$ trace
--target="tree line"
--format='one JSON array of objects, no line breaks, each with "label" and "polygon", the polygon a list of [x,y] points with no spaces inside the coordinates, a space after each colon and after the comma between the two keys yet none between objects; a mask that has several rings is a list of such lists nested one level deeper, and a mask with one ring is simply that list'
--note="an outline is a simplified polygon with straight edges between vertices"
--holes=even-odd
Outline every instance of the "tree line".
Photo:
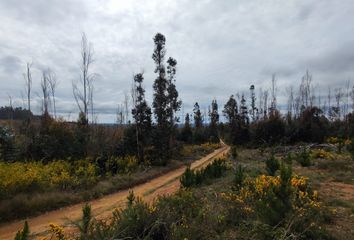
[{"label": "tree line", "polygon": [[[129,108],[129,96],[125,93],[125,99],[116,115],[119,125],[110,127],[94,124],[94,81],[99,75],[91,71],[94,60],[93,48],[83,33],[81,43],[81,51],[80,80],[72,82],[73,95],[79,111],[78,122],[67,122],[56,116],[55,93],[59,82],[53,70],[47,69],[42,72],[41,88],[42,92],[42,116],[36,117],[31,113],[32,81],[31,64],[26,64],[25,83],[26,89],[27,109],[13,108],[11,98],[9,107],[1,107],[0,116],[11,120],[22,119],[22,124],[13,128],[2,127],[0,139],[2,159],[34,159],[47,161],[60,158],[69,158],[76,159],[90,157],[103,162],[111,156],[135,155],[141,164],[148,160],[157,165],[165,165],[174,154],[178,154],[181,144],[188,143],[218,142],[220,138],[233,145],[254,145],[291,144],[299,141],[322,142],[329,136],[339,136],[343,138],[350,138],[354,136],[354,88],[347,82],[345,90],[341,88],[329,89],[326,98],[319,94],[316,96],[311,73],[306,71],[297,90],[292,87],[286,89],[288,98],[286,111],[281,111],[277,98],[278,90],[275,73],[272,77],[270,90],[260,90],[257,96],[255,84],[250,86],[248,95],[238,93],[231,95],[220,112],[217,100],[213,99],[210,104],[207,117],[202,114],[199,103],[195,102],[192,113],[185,114],[183,127],[178,127],[179,119],[176,114],[181,108],[182,102],[179,96],[176,85],[177,60],[171,57],[166,58],[166,37],[159,32],[153,38],[154,47],[152,57],[155,64],[154,72],[156,76],[153,85],[153,101],[150,105],[145,98],[144,72],[134,74],[131,92],[132,123],[123,125],[128,122]],[[226,121],[219,121],[223,116]]]}]

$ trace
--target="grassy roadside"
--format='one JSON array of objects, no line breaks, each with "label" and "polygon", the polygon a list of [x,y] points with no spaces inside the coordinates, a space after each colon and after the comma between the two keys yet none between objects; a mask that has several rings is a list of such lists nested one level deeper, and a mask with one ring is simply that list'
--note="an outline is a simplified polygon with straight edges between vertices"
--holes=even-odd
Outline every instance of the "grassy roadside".
[{"label": "grassy roadside", "polygon": [[26,217],[38,215],[44,212],[57,209],[69,205],[102,197],[102,196],[116,192],[148,181],[200,158],[212,152],[220,146],[216,144],[214,145],[188,145],[183,148],[180,154],[176,159],[171,161],[167,166],[159,167],[140,168],[132,173],[124,174],[119,174],[114,176],[102,178],[94,185],[87,188],[79,189],[75,191],[61,190],[52,190],[43,192],[23,193],[17,194],[11,198],[0,201],[0,222],[7,222],[12,220],[26,218]]},{"label": "grassy roadside", "polygon": [[[347,161],[346,154],[337,154],[333,159],[319,158],[311,154],[311,165],[303,168],[295,155],[290,160],[286,153],[276,153],[274,158],[281,163],[273,175],[269,175],[268,160],[272,155],[272,150],[268,149],[261,153],[256,149],[238,149],[238,156],[234,158],[230,156],[225,159],[225,169],[216,175],[219,164],[211,164],[202,171],[186,171],[181,179],[182,188],[173,195],[159,197],[155,202],[148,204],[139,197],[135,197],[133,193],[127,198],[127,208],[113,211],[112,219],[108,222],[92,219],[85,232],[79,230],[75,233],[62,231],[65,240],[75,236],[84,236],[89,240],[102,239],[227,239],[273,239],[277,240],[292,239],[316,239],[320,240],[349,239],[354,239],[354,235],[347,231],[350,226],[350,217],[343,215],[339,208],[345,208],[349,210],[353,207],[349,196],[331,196],[323,189],[322,184],[332,181],[336,175],[342,175],[341,171],[348,169],[335,169],[328,167],[335,165],[327,161]],[[324,165],[328,165],[324,178],[314,177]],[[338,213],[331,210],[335,204]],[[354,166],[354,162],[347,162],[350,166]],[[338,229],[342,229],[342,233],[338,236]],[[335,184],[347,184],[342,181]]]}]

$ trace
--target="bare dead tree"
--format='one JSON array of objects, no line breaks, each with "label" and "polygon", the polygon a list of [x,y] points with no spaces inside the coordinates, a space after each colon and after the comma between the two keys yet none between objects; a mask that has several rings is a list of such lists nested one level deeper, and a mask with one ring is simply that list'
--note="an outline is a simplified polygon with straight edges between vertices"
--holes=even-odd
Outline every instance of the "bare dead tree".
[{"label": "bare dead tree", "polygon": [[313,90],[312,83],[312,76],[309,72],[308,69],[305,74],[302,78],[299,91],[300,93],[301,98],[301,102],[302,108],[306,108],[313,105],[314,97],[311,90]]},{"label": "bare dead tree", "polygon": [[354,86],[353,86],[351,91],[350,94],[352,102],[352,111],[354,114]]},{"label": "bare dead tree", "polygon": [[343,108],[343,114],[345,118],[349,112],[349,103],[350,99],[349,101],[350,95],[350,82],[351,81],[347,80],[345,86],[346,91],[345,94],[345,102]]},{"label": "bare dead tree", "polygon": [[9,101],[10,112],[8,116],[8,119],[10,120],[10,124],[12,128],[13,116],[13,104],[12,97],[9,93],[8,95]]},{"label": "bare dead tree", "polygon": [[25,87],[27,98],[27,108],[30,112],[31,110],[31,99],[32,81],[32,76],[31,71],[32,63],[27,63],[26,66],[26,73],[24,75],[25,83]]},{"label": "bare dead tree", "polygon": [[89,86],[89,90],[88,92],[89,96],[89,100],[88,105],[90,107],[91,117],[91,123],[95,123],[96,121],[94,110],[93,98],[94,88],[94,87],[91,81],[93,79],[91,79],[88,85]]},{"label": "bare dead tree", "polygon": [[341,117],[341,102],[343,97],[343,93],[341,88],[336,88],[335,90],[335,94],[336,106],[334,110],[335,110],[337,119],[340,119]]},{"label": "bare dead tree", "polygon": [[133,76],[133,80],[131,86],[131,100],[132,98],[131,105],[133,107],[135,107],[137,99],[137,92],[134,79],[134,74]]},{"label": "bare dead tree", "polygon": [[125,122],[124,116],[125,116],[123,112],[123,104],[119,103],[117,107],[116,118],[118,126],[119,125],[123,125]]},{"label": "bare dead tree", "polygon": [[272,80],[271,93],[271,105],[269,111],[270,109],[270,114],[274,114],[274,113],[277,108],[277,95],[276,97],[277,93],[276,80],[276,76],[275,72],[272,76]]},{"label": "bare dead tree", "polygon": [[259,111],[258,112],[258,118],[260,119],[262,117],[263,113],[263,91],[261,87],[259,91],[259,95],[258,100],[259,98],[258,107]]},{"label": "bare dead tree", "polygon": [[52,97],[53,109],[53,113],[55,119],[56,117],[56,104],[55,93],[57,86],[59,82],[57,80],[55,72],[50,69],[48,69],[46,73],[48,84],[50,89],[51,99]]},{"label": "bare dead tree", "polygon": [[42,103],[42,108],[43,116],[49,116],[49,110],[48,112],[50,101],[50,90],[47,73],[48,72],[44,71],[42,73],[41,88],[43,96]]},{"label": "bare dead tree", "polygon": [[124,119],[126,124],[128,123],[129,115],[129,97],[127,92],[124,92],[124,115],[125,113]]},{"label": "bare dead tree", "polygon": [[286,89],[288,96],[288,100],[287,107],[288,115],[290,118],[291,119],[293,115],[294,103],[294,90],[293,86],[290,86],[290,87]]},{"label": "bare dead tree", "polygon": [[294,104],[294,110],[295,116],[293,117],[297,117],[300,116],[301,108],[301,98],[299,94],[295,99]]},{"label": "bare dead tree", "polygon": [[268,97],[269,93],[268,90],[266,90],[263,92],[263,96],[264,102],[263,100],[264,105],[263,110],[263,118],[266,119],[268,115]]},{"label": "bare dead tree", "polygon": [[[80,111],[84,113],[87,120],[88,118],[88,108],[91,104],[91,111],[93,111],[93,81],[96,74],[90,73],[90,67],[94,61],[93,56],[93,50],[91,44],[88,43],[85,33],[82,34],[81,49],[81,63],[80,67],[81,71],[80,80],[79,82],[72,82],[73,90],[73,94],[78,107]],[[80,84],[80,86],[77,85]]]},{"label": "bare dead tree", "polygon": [[327,113],[329,118],[332,120],[333,120],[332,109],[331,100],[332,96],[331,93],[331,89],[332,88],[328,87],[328,91],[327,98],[328,108],[327,106],[328,113]]}]

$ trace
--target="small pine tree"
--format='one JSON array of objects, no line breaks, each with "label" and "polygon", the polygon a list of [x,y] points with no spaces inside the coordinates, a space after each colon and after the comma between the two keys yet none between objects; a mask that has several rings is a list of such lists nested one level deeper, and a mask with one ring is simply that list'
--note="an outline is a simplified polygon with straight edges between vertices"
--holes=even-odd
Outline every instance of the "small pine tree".
[{"label": "small pine tree", "polygon": [[88,239],[89,230],[91,225],[92,215],[91,211],[91,207],[90,205],[86,203],[83,207],[82,210],[83,216],[82,214],[81,224],[79,225],[80,235],[80,239],[83,240],[84,240]]},{"label": "small pine tree", "polygon": [[188,188],[193,187],[191,186],[195,185],[195,175],[193,170],[191,170],[190,166],[188,166],[185,171],[182,175],[180,179],[180,182],[183,187]]},{"label": "small pine tree", "polygon": [[23,229],[18,231],[15,237],[15,240],[25,240],[29,239],[29,232],[30,234],[29,226],[27,221],[25,221]]},{"label": "small pine tree", "polygon": [[268,175],[273,176],[274,176],[277,170],[279,170],[280,166],[280,164],[278,160],[279,159],[276,159],[273,153],[272,153],[270,157],[266,159],[266,168]]},{"label": "small pine tree", "polygon": [[238,165],[236,169],[235,175],[234,178],[234,184],[237,190],[239,190],[243,185],[245,178],[246,178],[245,171],[244,167],[243,167],[240,165]]}]

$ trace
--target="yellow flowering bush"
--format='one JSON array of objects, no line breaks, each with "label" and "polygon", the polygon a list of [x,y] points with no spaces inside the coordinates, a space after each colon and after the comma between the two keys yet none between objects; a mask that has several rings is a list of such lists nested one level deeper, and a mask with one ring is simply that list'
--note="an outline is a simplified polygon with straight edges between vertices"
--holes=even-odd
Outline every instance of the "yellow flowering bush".
[{"label": "yellow flowering bush", "polygon": [[338,138],[336,137],[331,136],[333,137],[328,137],[326,141],[327,143],[336,144],[338,143]]},{"label": "yellow flowering bush", "polygon": [[320,204],[318,200],[318,193],[315,191],[312,192],[309,186],[308,178],[296,175],[292,175],[290,168],[284,170],[284,166],[282,166],[281,173],[279,176],[273,176],[261,175],[254,178],[248,177],[241,188],[233,192],[224,192],[220,194],[221,199],[227,202],[229,206],[234,206],[235,210],[230,209],[232,216],[239,219],[243,219],[252,216],[257,216],[264,222],[273,226],[277,225],[281,221],[289,214],[292,213],[300,216],[300,212],[312,211],[320,208]]},{"label": "yellow flowering bush", "polygon": [[62,227],[56,224],[52,223],[50,223],[49,226],[50,227],[50,231],[52,235],[50,239],[66,240],[65,239],[64,231]]},{"label": "yellow flowering bush", "polygon": [[311,151],[311,154],[313,158],[318,158],[325,159],[334,160],[334,155],[331,153],[323,149],[316,149]]},{"label": "yellow flowering bush", "polygon": [[180,153],[182,157],[189,157],[194,155],[197,153],[203,153],[203,154],[212,152],[214,150],[221,147],[220,143],[203,143],[205,144],[197,145],[184,145]]},{"label": "yellow flowering bush", "polygon": [[66,161],[54,161],[47,164],[40,162],[20,162],[8,163],[0,162],[0,199],[8,198],[18,193],[29,192],[51,189],[51,188],[66,189],[79,186],[83,184],[90,185],[96,182],[97,178],[95,165],[85,160],[72,164]]},{"label": "yellow flowering bush", "polygon": [[347,139],[344,141],[344,145],[347,146],[351,145],[352,144],[352,140],[351,139]]}]

